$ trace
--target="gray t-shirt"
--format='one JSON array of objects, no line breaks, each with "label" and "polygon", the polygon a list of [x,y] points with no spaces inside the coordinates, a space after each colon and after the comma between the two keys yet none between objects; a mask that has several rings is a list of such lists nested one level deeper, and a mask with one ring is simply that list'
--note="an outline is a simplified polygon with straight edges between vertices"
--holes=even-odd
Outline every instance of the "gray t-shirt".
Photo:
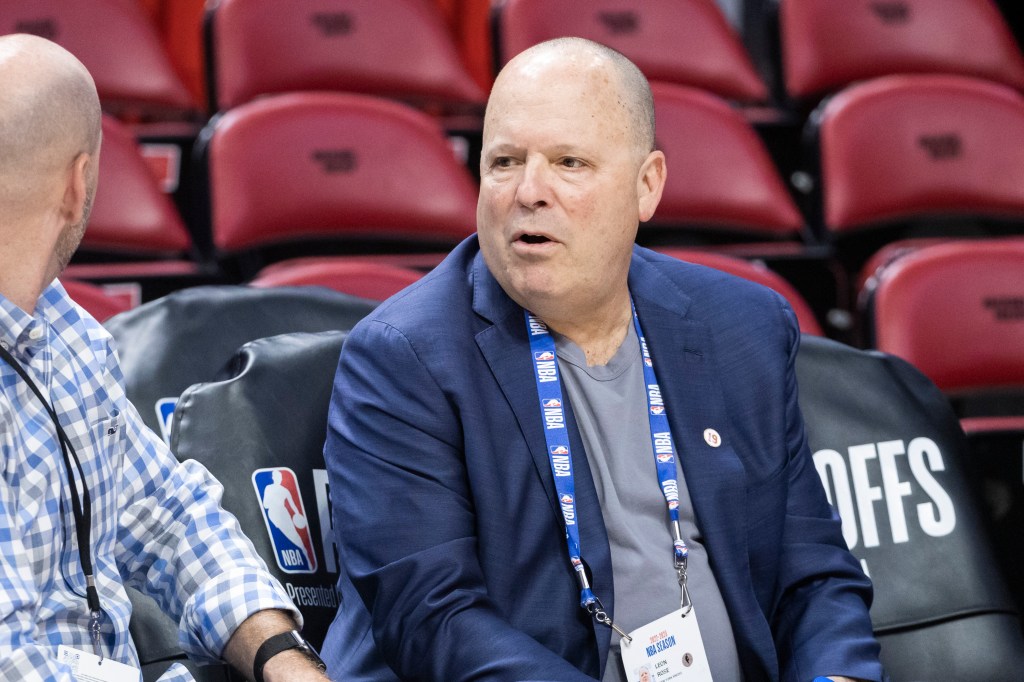
[{"label": "gray t-shirt", "polygon": [[[582,350],[566,338],[554,334],[564,390],[575,415],[593,475],[610,544],[614,591],[614,622],[627,632],[649,623],[680,608],[680,591],[672,558],[672,536],[666,503],[658,482],[648,416],[646,388],[638,339],[631,324],[627,337],[607,365],[588,367]],[[716,682],[730,682],[743,680],[731,624],[709,562],[681,468],[677,467],[682,535],[689,550],[688,584],[712,674]],[[613,631],[611,651],[603,682],[625,681],[618,645],[620,637]],[[657,348],[651,351],[657,363]]]}]

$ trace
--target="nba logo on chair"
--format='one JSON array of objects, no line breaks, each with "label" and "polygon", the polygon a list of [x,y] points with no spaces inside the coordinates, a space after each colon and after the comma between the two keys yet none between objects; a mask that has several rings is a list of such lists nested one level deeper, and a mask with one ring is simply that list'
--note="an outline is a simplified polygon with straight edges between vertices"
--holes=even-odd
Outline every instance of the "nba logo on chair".
[{"label": "nba logo on chair", "polygon": [[317,569],[317,560],[308,526],[308,521],[295,473],[290,468],[278,467],[256,470],[251,477],[262,511],[267,530],[273,546],[278,567],[285,573],[315,573]]}]

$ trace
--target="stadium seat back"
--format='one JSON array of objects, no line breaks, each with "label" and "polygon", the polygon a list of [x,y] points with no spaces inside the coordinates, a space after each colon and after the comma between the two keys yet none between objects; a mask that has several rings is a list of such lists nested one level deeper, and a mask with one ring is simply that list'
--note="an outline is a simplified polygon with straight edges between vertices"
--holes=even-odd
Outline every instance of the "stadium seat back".
[{"label": "stadium seat back", "polygon": [[[105,325],[117,342],[128,397],[139,411],[144,423],[169,441],[171,422],[180,394],[192,385],[219,378],[239,347],[255,339],[292,332],[346,331],[374,308],[375,303],[328,290],[291,287],[258,289],[242,286],[203,286],[184,289],[109,319]],[[131,633],[149,681],[171,663],[183,658],[177,643],[176,628],[152,600],[133,590],[128,590],[133,602]],[[219,680],[220,668],[203,668],[202,682]]]},{"label": "stadium seat back", "polygon": [[338,607],[337,581],[340,568],[333,538],[326,469],[323,461],[328,409],[336,368],[345,332],[334,332],[288,334],[256,340],[243,346],[231,362],[233,376],[223,381],[197,385],[183,393],[172,433],[172,447],[180,458],[200,461],[224,486],[223,507],[234,514],[273,574],[283,582],[305,618],[303,634],[318,649]]},{"label": "stadium seat back", "polygon": [[914,365],[946,392],[953,393],[1015,388],[1024,391],[1024,240],[977,240],[925,246],[896,260],[883,270],[874,290],[873,319],[875,345],[881,350],[900,356]]},{"label": "stadium seat back", "polygon": [[798,238],[804,225],[804,220],[782,181],[763,142],[743,116],[718,97],[693,88],[655,82],[652,86],[655,102],[657,147],[665,153],[668,170],[667,183],[654,218],[640,229],[648,231],[661,227],[693,227],[713,231],[717,230],[761,238]]},{"label": "stadium seat back", "polygon": [[375,303],[329,290],[304,287],[281,287],[266,289],[227,285],[194,287],[181,290],[109,319],[105,325],[117,342],[128,397],[140,412],[144,421],[156,432],[168,436],[171,415],[178,396],[191,385],[216,378],[232,354],[243,344],[254,339],[290,332],[313,332],[349,329],[375,307]]},{"label": "stadium seat back", "polygon": [[819,147],[824,227],[834,235],[908,219],[952,215],[982,216],[1020,221],[1024,216],[1024,96],[1004,86],[956,76],[891,76],[853,86],[834,96],[812,119]]},{"label": "stadium seat back", "polygon": [[398,103],[363,96],[328,93],[307,93],[276,96],[237,107],[210,124],[208,158],[213,243],[218,251],[228,253],[305,239],[324,238],[402,239],[452,245],[475,229],[476,187],[467,170],[456,159],[439,126],[426,115]]},{"label": "stadium seat back", "polygon": [[423,273],[412,269],[373,261],[350,260],[344,257],[324,257],[320,258],[294,259],[273,264],[262,270],[249,284],[256,287],[299,286],[321,286],[364,299],[381,301],[419,280]]},{"label": "stadium seat back", "polygon": [[421,0],[293,0],[284,4],[278,0],[222,0],[212,12],[211,47],[217,106],[223,111],[261,95],[303,90],[325,90],[354,92],[443,105],[482,105],[485,94],[468,73],[436,7]]},{"label": "stadium seat back", "polygon": [[785,87],[789,96],[797,100],[811,98],[840,89],[850,83],[890,74],[925,73],[951,73],[993,81],[1024,90],[1024,58],[996,4],[990,0],[877,0],[869,2],[835,2],[831,0],[781,0],[779,11],[779,27]]},{"label": "stadium seat back", "polygon": [[88,226],[80,248],[93,253],[123,254],[151,258],[180,258],[188,255],[191,248],[191,238],[181,218],[169,197],[162,192],[140,152],[134,136],[124,125],[106,115],[102,124],[103,135],[100,158],[98,187]]},{"label": "stadium seat back", "polygon": [[500,7],[498,18],[498,41],[503,63],[525,49],[542,41],[563,36],[579,36],[607,45],[625,54],[653,81],[662,81],[693,86],[710,91],[728,99],[744,102],[763,102],[768,96],[767,88],[755,70],[739,39],[713,0],[649,0],[639,3],[622,0],[590,0],[584,4],[569,0],[507,0]]},{"label": "stadium seat back", "polygon": [[882,662],[894,682],[941,679],[965,682],[1009,681],[1017,678],[1024,662],[1024,639],[1019,618],[996,564],[979,509],[964,472],[965,442],[957,420],[943,394],[918,371],[893,355],[856,350],[829,340],[805,336],[797,360],[800,401],[814,462],[829,498],[842,519],[845,540],[872,578],[876,594],[871,611],[873,626],[882,647]]},{"label": "stadium seat back", "polygon": [[135,3],[122,0],[90,0],[86,2],[70,2],[63,0],[32,0],[28,2],[0,2],[0,34],[31,33],[57,42],[79,58],[91,73],[105,109],[121,117],[177,118],[194,113],[196,108],[191,96],[173,69],[156,30],[143,9]]}]

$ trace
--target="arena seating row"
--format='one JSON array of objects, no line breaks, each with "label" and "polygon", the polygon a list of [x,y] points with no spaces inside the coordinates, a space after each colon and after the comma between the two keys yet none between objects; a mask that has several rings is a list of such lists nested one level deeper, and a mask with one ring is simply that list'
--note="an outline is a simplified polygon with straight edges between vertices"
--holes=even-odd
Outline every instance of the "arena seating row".
[{"label": "arena seating row", "polygon": [[[93,70],[105,101],[132,116],[208,114],[243,103],[259,95],[302,89],[327,89],[412,98],[435,103],[482,103],[486,84],[471,78],[458,49],[452,29],[455,15],[479,16],[482,2],[445,0],[310,0],[282,3],[271,0],[222,0],[208,5],[209,25],[207,63],[209,97],[201,98],[177,74],[155,24],[177,23],[171,48],[197,50],[195,16],[203,3],[164,3],[159,0],[91,0],[75,3],[35,0],[27,3],[6,3],[0,14],[0,32],[36,32],[68,45]],[[492,3],[494,23],[493,65],[497,66],[530,44],[561,35],[578,35],[606,43],[632,57],[653,79],[699,87],[740,102],[767,103],[771,98],[766,81],[778,82],[782,101],[811,103],[854,82],[892,73],[955,73],[1024,88],[1024,61],[1003,16],[990,0],[900,0],[896,2],[836,3],[825,0],[780,0],[770,4],[763,25],[776,25],[777,65],[757,54],[757,66],[714,0],[649,0],[641,5],[614,0],[591,0],[584,11],[572,0],[499,0]],[[172,4],[190,5],[188,11],[167,9]]]},{"label": "arena seating row", "polygon": [[[702,90],[660,83],[654,85],[659,128],[658,143],[667,155],[671,171],[663,200],[653,220],[641,227],[640,242],[654,247],[697,246],[763,259],[789,277],[819,316],[831,307],[851,308],[865,260],[884,244],[911,236],[992,236],[1024,233],[1024,97],[1002,86],[954,76],[893,76],[853,86],[825,104],[809,127],[807,200],[798,203],[788,191],[765,146],[747,120],[726,102]],[[425,114],[390,100],[338,93],[292,93],[263,98],[230,110],[209,123],[197,148],[190,229],[152,179],[130,136],[112,117],[105,121],[105,146],[96,211],[70,276],[100,281],[171,281],[141,297],[147,300],[185,284],[249,279],[267,264],[286,257],[325,253],[442,251],[473,230],[476,192],[473,178],[453,154],[438,123]],[[829,268],[833,256],[843,268],[836,274]]]},{"label": "arena seating row", "polygon": [[[659,142],[671,159],[670,188],[661,210],[640,240],[649,245],[682,245],[770,239],[777,243],[735,247],[734,254],[762,257],[808,295],[817,314],[850,308],[855,291],[849,283],[870,252],[904,234],[889,229],[913,216],[910,235],[922,230],[944,236],[1019,230],[1021,203],[1009,152],[1019,147],[981,134],[995,125],[1009,138],[1020,128],[1010,88],[1021,86],[1024,61],[999,13],[989,1],[836,3],[819,0],[782,0],[778,9],[779,68],[790,89],[773,101],[761,77],[772,70],[762,60],[756,69],[713,0],[660,1],[637,7],[607,0],[594,0],[583,13],[549,0],[507,0],[494,4],[496,66],[523,47],[554,35],[572,33],[607,42],[637,60],[655,83],[662,123]],[[418,0],[307,0],[298,5],[259,0],[211,3],[207,25],[210,103],[185,102],[140,6],[128,0],[94,0],[71,4],[40,0],[0,8],[0,30],[36,31],[70,45],[95,72],[107,109],[131,121],[168,115],[203,123],[208,112],[227,110],[206,125],[199,147],[206,153],[245,109],[266,106],[278,119],[302,107],[262,104],[292,90],[351,91],[401,99],[434,114],[457,111],[477,119],[464,134],[477,135],[483,91],[465,71],[438,7],[459,4]],[[143,299],[187,283],[246,278],[267,262],[266,254],[221,268],[243,248],[267,245],[277,249],[291,225],[246,225],[227,228],[234,242],[225,249],[222,215],[245,204],[217,189],[224,185],[267,188],[302,166],[293,154],[282,167],[260,163],[227,172],[215,167],[216,153],[192,164],[187,158],[191,142],[184,142],[177,159],[165,157],[164,179],[175,185],[174,165],[188,181],[176,196],[193,244],[177,251],[201,262],[158,266],[175,277],[162,288],[147,286]],[[855,80],[894,72],[950,72],[978,80],[973,95],[961,95],[968,82],[919,84],[885,81],[856,85],[821,106],[808,122],[805,137],[821,140],[802,150],[761,145],[720,107],[686,88],[699,88],[740,103],[809,104]],[[382,250],[405,250],[403,230],[424,236],[426,228],[365,223],[361,215],[334,215],[296,228],[296,236],[391,229]],[[375,150],[345,146],[312,151],[337,179],[365,164]],[[784,175],[800,154],[805,158],[796,177],[802,215],[788,195]],[[282,214],[290,200],[281,192],[256,192]],[[76,274],[98,280],[105,271],[92,264]],[[471,175],[475,169],[472,142],[462,140]],[[1005,84],[1001,93],[991,84],[985,103],[980,79]],[[948,214],[971,218],[968,225],[949,226]],[[167,217],[167,236],[180,242],[180,232]],[[117,281],[126,281],[132,268],[120,262]],[[124,92],[139,81],[138,103]],[[103,258],[89,247],[78,260]],[[319,186],[301,173],[303,190]],[[116,30],[119,40],[104,40],[107,27]],[[835,251],[839,267],[821,260]],[[918,176],[928,178],[917,187],[905,186]],[[988,224],[994,216],[1010,226]],[[301,249],[272,256],[302,255]],[[453,223],[449,236],[464,228]],[[806,251],[807,244],[828,248]]]}]

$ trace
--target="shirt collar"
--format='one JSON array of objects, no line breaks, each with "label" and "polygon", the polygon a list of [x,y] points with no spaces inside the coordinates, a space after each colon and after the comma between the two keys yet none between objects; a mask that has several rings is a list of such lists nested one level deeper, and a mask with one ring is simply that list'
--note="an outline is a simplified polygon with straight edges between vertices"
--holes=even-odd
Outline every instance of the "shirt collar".
[{"label": "shirt collar", "polygon": [[20,354],[29,351],[36,351],[47,343],[47,330],[56,302],[66,295],[59,281],[55,279],[42,293],[37,302],[34,313],[32,316],[0,293],[0,343],[13,353]]}]

